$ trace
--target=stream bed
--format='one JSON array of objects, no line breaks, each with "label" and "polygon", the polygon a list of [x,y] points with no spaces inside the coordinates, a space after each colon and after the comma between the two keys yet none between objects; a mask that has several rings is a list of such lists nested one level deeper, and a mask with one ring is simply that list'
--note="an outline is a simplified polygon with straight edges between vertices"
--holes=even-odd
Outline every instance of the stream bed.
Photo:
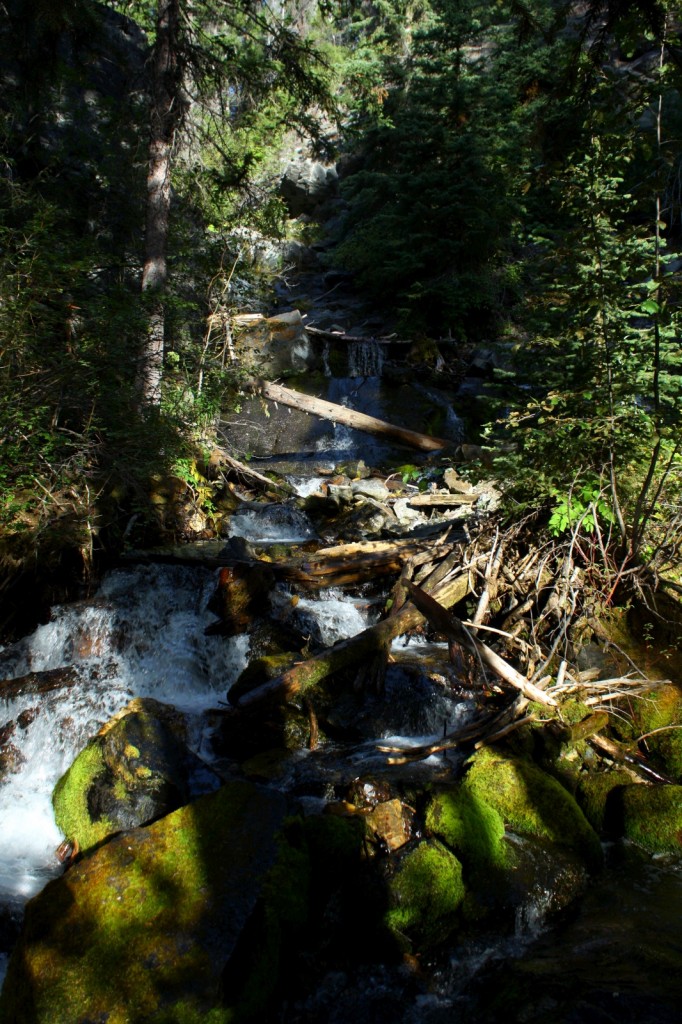
[{"label": "stream bed", "polygon": [[[0,896],[6,960],[25,901],[63,870],[54,853],[62,838],[54,823],[50,798],[55,783],[96,730],[135,696],[153,696],[192,715],[194,750],[211,761],[211,711],[224,704],[227,691],[249,659],[249,637],[205,636],[214,617],[207,609],[216,574],[202,569],[151,565],[117,570],[107,575],[92,600],[54,609],[52,621],[0,655],[0,671],[9,679],[69,668],[77,681],[44,695],[28,692],[2,704],[2,723],[16,723],[10,735],[16,770],[7,774],[0,790]],[[410,1024],[442,1024],[474,1012],[478,1020],[581,1021],[667,1024],[677,1019],[670,1000],[682,997],[679,967],[682,962],[682,872],[678,864],[660,859],[647,864],[621,850],[612,850],[604,876],[593,880],[585,899],[553,925],[546,919],[552,893],[532,891],[517,912],[513,931],[469,936],[420,968],[429,978],[421,984],[400,969],[381,966],[325,976],[313,994],[284,1010],[281,1020],[297,1024],[389,1021]],[[447,692],[415,687],[414,678],[396,667],[387,685],[382,737],[411,744],[439,736],[444,720],[468,714],[468,702]],[[308,801],[319,806],[341,778],[358,776],[380,763],[375,742],[368,740],[295,760],[274,784],[309,794]],[[373,612],[351,596],[336,590],[299,601],[299,612],[317,624],[325,645],[364,628]],[[405,666],[427,655],[447,666],[447,652],[441,646],[397,641],[393,651]],[[445,762],[442,755],[421,763],[418,770],[436,777],[457,772],[457,758]]]},{"label": "stream bed", "polygon": [[[56,783],[97,730],[136,697],[150,697],[174,706],[188,716],[191,750],[228,780],[242,772],[215,743],[216,722],[227,706],[228,692],[254,655],[252,635],[211,635],[216,616],[210,608],[219,573],[203,568],[149,563],[118,568],[106,575],[92,599],[53,609],[51,621],[0,654],[0,678],[26,681],[0,704],[4,776],[0,785],[0,974],[18,933],[25,903],[64,870],[54,852],[64,838],[55,825],[50,796]],[[535,880],[498,927],[469,927],[434,953],[398,964],[367,961],[321,973],[308,993],[283,1002],[273,1020],[285,1024],[447,1024],[474,1015],[478,1021],[663,1024],[677,1020],[682,992],[682,869],[675,859],[643,858],[625,844],[606,848],[606,870],[588,880],[583,897],[555,914],[560,873],[548,862],[545,883],[538,862],[548,854],[511,833],[508,841],[534,862]],[[340,799],[349,785],[370,775],[400,784],[406,792],[416,779],[422,789],[459,777],[463,755],[448,751],[388,771],[381,744],[397,748],[433,742],[477,714],[476,698],[451,662],[447,646],[420,637],[394,640],[384,690],[353,706],[355,734],[351,739],[345,726],[314,750],[300,750],[281,762],[266,784],[285,794],[300,814],[314,813]],[[380,588],[329,588],[309,595],[277,582],[256,615],[286,623],[324,648],[362,631],[377,618],[386,593]],[[317,492],[322,478],[315,474],[361,454],[371,466],[394,455],[387,446],[339,426],[309,427],[310,450],[287,449],[289,412],[282,413],[281,446],[270,458],[287,469],[299,496]],[[235,513],[225,541],[239,539],[266,552],[270,544],[307,544],[319,538],[312,524],[292,502]],[[380,379],[361,371],[377,371],[376,354],[356,352],[354,376],[329,380],[329,395],[376,413],[381,393]],[[454,439],[462,426],[449,406],[442,417]]]}]

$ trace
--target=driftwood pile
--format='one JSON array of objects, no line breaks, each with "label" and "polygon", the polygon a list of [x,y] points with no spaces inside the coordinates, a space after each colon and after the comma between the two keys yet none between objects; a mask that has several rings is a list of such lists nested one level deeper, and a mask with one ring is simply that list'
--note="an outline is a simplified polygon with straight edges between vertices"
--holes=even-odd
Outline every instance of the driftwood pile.
[{"label": "driftwood pile", "polygon": [[[328,677],[348,678],[348,670],[361,682],[371,664],[372,680],[376,683],[376,663],[387,663],[392,640],[413,630],[427,628],[448,642],[451,657],[463,680],[481,692],[480,717],[462,729],[426,746],[409,749],[381,746],[391,763],[406,763],[448,748],[496,740],[529,721],[544,707],[543,715],[560,711],[561,702],[573,694],[595,711],[584,724],[587,734],[598,733],[608,722],[604,712],[616,698],[651,690],[668,680],[652,681],[620,652],[615,673],[601,680],[594,671],[580,672],[575,666],[575,657],[587,631],[599,630],[585,599],[583,574],[569,546],[548,542],[544,548],[533,543],[531,533],[519,527],[503,536],[483,523],[476,537],[452,541],[446,529],[440,539],[375,541],[323,547],[295,558],[267,560],[268,571],[305,589],[372,581],[379,576],[395,578],[383,619],[356,635],[298,662],[278,676],[235,698],[238,709],[276,701],[303,700],[314,707],[315,687]],[[256,559],[249,563],[251,571],[264,563]],[[495,696],[487,708],[483,694]],[[463,610],[475,608],[469,618]]]}]

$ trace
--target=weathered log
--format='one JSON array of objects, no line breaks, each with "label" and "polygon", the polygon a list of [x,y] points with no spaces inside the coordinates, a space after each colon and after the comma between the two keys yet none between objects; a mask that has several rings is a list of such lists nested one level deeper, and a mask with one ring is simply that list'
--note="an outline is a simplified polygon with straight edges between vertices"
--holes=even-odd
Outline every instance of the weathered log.
[{"label": "weathered log", "polygon": [[472,505],[477,501],[480,495],[476,493],[424,493],[422,494],[412,495],[407,498],[407,504],[412,507],[447,507],[465,505]]},{"label": "weathered log", "polygon": [[395,343],[404,344],[409,342],[400,340],[394,336],[385,338],[368,337],[359,335],[352,335],[340,330],[327,330],[315,327],[311,325],[305,325],[304,328],[306,332],[315,336],[343,343],[371,343],[383,345],[387,345]]},{"label": "weathered log", "polygon": [[[341,642],[304,662],[295,665],[280,676],[241,696],[236,703],[240,707],[268,698],[287,699],[312,687],[328,676],[362,660],[367,660],[386,652],[391,641],[422,622],[424,617],[414,604],[407,604],[394,616],[383,620],[351,638]],[[435,594],[444,608],[457,603],[466,597],[470,590],[470,574],[466,571],[440,585]]]},{"label": "weathered log", "polygon": [[556,706],[556,700],[530,682],[494,651],[471,634],[457,617],[448,611],[437,598],[436,594],[430,596],[411,582],[407,586],[413,601],[435,628],[449,639],[474,652],[478,658],[498,676],[520,691],[527,699],[551,706]]},{"label": "weathered log", "polygon": [[440,438],[433,437],[388,423],[376,418],[321,399],[303,394],[277,384],[264,381],[259,384],[263,396],[271,400],[359,430],[382,436],[388,437],[424,451],[433,451],[442,449],[448,446],[450,442]]}]

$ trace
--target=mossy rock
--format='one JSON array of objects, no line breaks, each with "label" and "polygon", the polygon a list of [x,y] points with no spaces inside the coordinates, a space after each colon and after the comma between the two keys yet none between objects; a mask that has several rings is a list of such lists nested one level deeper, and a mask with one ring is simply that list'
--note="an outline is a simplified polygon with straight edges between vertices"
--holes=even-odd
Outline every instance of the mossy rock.
[{"label": "mossy rock", "polygon": [[113,784],[111,773],[104,759],[101,738],[96,738],[79,754],[71,766],[57,783],[51,796],[57,825],[67,838],[77,841],[80,851],[86,851],[99,844],[118,830],[114,821],[105,815],[94,817],[89,806],[88,795],[99,782]]},{"label": "mossy rock", "polygon": [[579,776],[576,792],[576,799],[585,816],[594,829],[600,834],[609,833],[619,830],[619,824],[615,822],[609,808],[610,803],[609,798],[611,793],[619,787],[630,784],[632,780],[630,773],[621,769],[614,769],[607,771],[582,772]]},{"label": "mossy rock", "polygon": [[516,837],[507,833],[502,815],[479,796],[461,784],[435,793],[427,807],[426,822],[428,829],[441,837],[461,858],[468,891],[463,913],[467,919],[477,920],[493,912],[513,911],[527,902],[530,892],[552,893],[549,910],[556,911],[566,906],[583,890],[586,879],[583,863],[573,852],[532,836]]},{"label": "mossy rock", "polygon": [[452,932],[458,923],[458,911],[466,895],[465,885],[462,879],[462,865],[455,855],[436,839],[425,839],[402,857],[395,873],[389,880],[389,908],[386,914],[386,922],[391,930],[414,941],[419,949],[429,949],[444,941]]},{"label": "mossy rock", "polygon": [[652,854],[679,854],[682,850],[682,786],[674,785],[649,786],[641,784],[633,784],[622,788],[617,793],[622,816],[623,835],[630,840]]},{"label": "mossy rock", "polygon": [[229,698],[231,703],[236,704],[240,698],[264,683],[277,677],[293,666],[295,662],[301,659],[300,652],[285,651],[280,653],[267,654],[252,660],[242,672],[230,689]]},{"label": "mossy rock", "polygon": [[513,864],[510,848],[503,842],[506,832],[504,819],[496,809],[465,785],[457,785],[435,793],[430,800],[426,814],[426,825],[431,832],[439,836],[469,864],[479,869],[486,874],[492,869],[505,870]]},{"label": "mossy rock", "polygon": [[511,757],[496,748],[483,748],[474,755],[462,787],[479,808],[483,803],[494,811],[511,830],[522,835],[528,835],[573,852],[581,858],[590,870],[600,867],[603,859],[601,845],[598,837],[573,798],[562,785],[529,760]]},{"label": "mossy rock", "polygon": [[677,782],[682,782],[682,690],[673,683],[642,695],[629,701],[627,710],[632,717],[630,726],[627,730],[620,727],[622,735],[635,740],[645,736],[645,751],[652,763],[671,779]]},{"label": "mossy rock", "polygon": [[108,1024],[182,1024],[267,1019],[267,1003],[277,982],[281,952],[294,945],[289,936],[304,923],[307,907],[307,856],[304,846],[290,843],[282,831],[287,801],[281,794],[248,783],[233,782],[149,826],[115,838],[52,882],[28,904],[23,931],[10,963],[0,1002],[0,1019],[25,1024],[72,1024],[106,1020]]},{"label": "mossy rock", "polygon": [[137,699],[111,720],[77,757],[72,765],[55,786],[52,799],[56,822],[68,839],[76,841],[81,852],[89,850],[117,832],[146,824],[173,811],[193,797],[218,788],[219,778],[185,746],[183,741],[184,723],[181,716],[171,707],[150,699]]}]

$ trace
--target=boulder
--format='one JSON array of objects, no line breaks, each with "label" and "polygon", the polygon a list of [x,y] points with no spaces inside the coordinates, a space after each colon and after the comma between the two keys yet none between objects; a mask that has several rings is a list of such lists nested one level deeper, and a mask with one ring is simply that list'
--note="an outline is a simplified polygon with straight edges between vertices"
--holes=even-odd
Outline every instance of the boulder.
[{"label": "boulder", "polygon": [[328,167],[319,162],[308,160],[290,163],[285,169],[280,184],[280,194],[291,216],[313,215],[326,203],[338,195],[338,175],[335,167]]},{"label": "boulder", "polygon": [[246,320],[241,326],[237,320],[236,349],[242,365],[260,378],[273,379],[314,369],[319,365],[319,358],[311,339],[305,330],[300,310],[291,310],[269,318],[260,317]]},{"label": "boulder", "polygon": [[434,793],[427,808],[426,823],[429,830],[440,838],[460,857],[468,872],[481,909],[501,904],[511,906],[523,902],[526,891],[557,887],[557,908],[569,902],[584,886],[586,870],[599,868],[603,860],[600,841],[572,796],[554,779],[529,760],[509,756],[494,748],[484,748],[473,757],[469,771],[461,783],[445,787]]},{"label": "boulder", "polygon": [[643,749],[652,767],[657,768],[666,776],[678,783],[682,783],[682,690],[672,683],[623,703],[623,709],[629,717],[618,722],[617,729],[624,740],[636,740],[644,736]]},{"label": "boulder", "polygon": [[676,785],[651,786],[640,784],[632,784],[613,792],[612,799],[617,798],[622,817],[622,831],[624,836],[651,854],[674,854],[679,855],[682,850],[682,786]]},{"label": "boulder", "polygon": [[184,719],[173,708],[148,698],[135,700],[105,726],[80,754],[55,786],[53,800],[56,822],[67,838],[82,852],[95,847],[117,832],[148,823],[178,808],[192,797],[218,787],[220,779],[184,743]]},{"label": "boulder", "polygon": [[425,839],[404,855],[388,883],[389,899],[386,921],[392,931],[413,941],[418,949],[432,948],[451,934],[458,921],[458,911],[465,897],[465,888],[462,878],[462,865],[455,855],[436,839]]},{"label": "boulder", "polygon": [[28,904],[22,934],[12,957],[0,1002],[0,1019],[25,1024],[72,1024],[98,1021],[159,1024],[175,1021],[225,1024],[229,1021],[264,1019],[265,1006],[278,977],[278,959],[288,930],[302,926],[306,911],[307,862],[305,853],[278,836],[286,810],[285,796],[245,782],[233,782],[149,826],[120,836],[73,866]]}]

